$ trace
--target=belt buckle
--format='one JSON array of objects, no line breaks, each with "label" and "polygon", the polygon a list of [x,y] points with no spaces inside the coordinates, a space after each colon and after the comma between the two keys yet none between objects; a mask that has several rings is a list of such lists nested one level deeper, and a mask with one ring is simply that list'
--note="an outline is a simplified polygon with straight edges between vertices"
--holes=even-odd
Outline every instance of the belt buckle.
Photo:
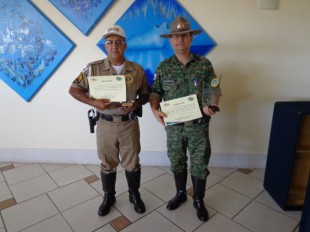
[{"label": "belt buckle", "polygon": [[122,117],[120,116],[112,116],[113,122],[116,122],[117,123],[122,121]]}]

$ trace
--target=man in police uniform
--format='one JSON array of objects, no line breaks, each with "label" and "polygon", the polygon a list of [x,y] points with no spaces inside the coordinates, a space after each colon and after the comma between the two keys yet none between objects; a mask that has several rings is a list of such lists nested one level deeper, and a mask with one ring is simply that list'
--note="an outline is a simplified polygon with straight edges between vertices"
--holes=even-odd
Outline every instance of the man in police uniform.
[{"label": "man in police uniform", "polygon": [[[134,208],[137,213],[145,213],[145,206],[140,196],[139,189],[140,185],[141,171],[139,159],[140,148],[140,132],[138,118],[134,111],[149,101],[149,90],[146,75],[142,67],[138,64],[125,59],[124,54],[126,47],[126,36],[124,31],[119,25],[113,25],[106,30],[103,36],[105,39],[105,48],[108,54],[107,58],[90,63],[83,69],[78,77],[73,82],[70,88],[69,93],[76,99],[97,109],[99,116],[96,133],[97,139],[97,149],[98,155],[101,161],[101,177],[104,194],[103,201],[98,210],[98,215],[101,216],[108,214],[112,205],[116,202],[115,193],[116,171],[120,163],[125,170],[129,191],[129,201],[134,204]],[[125,75],[127,89],[126,93],[128,98],[134,96],[134,100],[133,104],[124,106],[120,103],[110,102],[109,99],[94,99],[89,96],[89,87],[88,78],[91,76],[106,76],[108,75]]]},{"label": "man in police uniform", "polygon": [[[192,179],[194,195],[193,196],[193,204],[197,211],[197,217],[203,221],[207,221],[209,216],[203,200],[205,194],[206,180],[209,172],[207,167],[211,153],[209,137],[209,119],[219,110],[218,105],[221,92],[219,85],[219,81],[214,72],[211,62],[204,57],[190,53],[190,48],[193,36],[202,32],[201,30],[191,30],[189,21],[183,17],[177,17],[172,23],[170,27],[171,33],[160,35],[164,38],[169,38],[172,47],[175,53],[173,56],[161,62],[157,68],[152,89],[150,96],[150,104],[152,111],[158,122],[165,126],[164,121],[165,113],[160,111],[160,102],[174,99],[194,94],[196,93],[203,117],[192,121],[166,126],[168,156],[171,163],[171,169],[174,175],[175,182],[177,193],[167,204],[167,209],[172,210],[178,208],[180,204],[187,200],[186,186],[187,172],[187,157],[186,152],[189,151],[191,164],[190,171]],[[204,88],[205,84],[212,85],[214,101],[212,107],[203,104],[204,92]]]}]

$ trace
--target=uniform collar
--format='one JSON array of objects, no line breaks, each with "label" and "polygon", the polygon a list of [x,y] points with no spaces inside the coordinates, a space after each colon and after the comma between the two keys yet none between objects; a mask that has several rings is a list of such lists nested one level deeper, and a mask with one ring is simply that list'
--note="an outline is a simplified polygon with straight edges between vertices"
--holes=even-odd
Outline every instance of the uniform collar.
[{"label": "uniform collar", "polygon": [[[189,59],[187,63],[188,64],[192,62],[193,60],[197,60],[197,57],[192,53],[190,53]],[[177,55],[173,55],[172,57],[172,61],[176,63],[181,63],[176,56]]]},{"label": "uniform collar", "polygon": [[[130,61],[129,63],[129,61],[125,59],[125,63],[124,61],[125,64],[124,67],[126,73],[128,71],[131,72],[135,70],[131,63]],[[111,64],[108,59],[109,58],[107,58],[103,60],[103,68],[104,70],[108,70],[113,69],[113,68]]]}]

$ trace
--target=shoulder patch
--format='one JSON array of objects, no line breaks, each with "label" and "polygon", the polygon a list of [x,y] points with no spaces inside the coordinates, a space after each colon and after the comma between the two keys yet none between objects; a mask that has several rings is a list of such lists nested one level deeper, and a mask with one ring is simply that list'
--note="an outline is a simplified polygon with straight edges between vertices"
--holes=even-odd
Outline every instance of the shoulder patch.
[{"label": "shoulder patch", "polygon": [[83,79],[83,75],[81,72],[79,75],[75,80],[75,82],[80,83]]}]

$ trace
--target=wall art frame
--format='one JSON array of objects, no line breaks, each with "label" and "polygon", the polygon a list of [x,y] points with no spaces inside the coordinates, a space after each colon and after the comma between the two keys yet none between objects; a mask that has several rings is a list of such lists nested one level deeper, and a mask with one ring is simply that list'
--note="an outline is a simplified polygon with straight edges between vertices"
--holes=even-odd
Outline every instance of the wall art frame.
[{"label": "wall art frame", "polygon": [[110,7],[115,0],[91,0],[87,1],[83,0],[49,0],[67,19],[85,35],[87,36],[95,26],[97,23]]},{"label": "wall art frame", "polygon": [[26,101],[29,102],[69,54],[76,45],[55,25],[29,0],[12,0],[8,1],[4,0],[0,0],[0,15],[2,16],[0,22],[0,79],[4,82]]}]

